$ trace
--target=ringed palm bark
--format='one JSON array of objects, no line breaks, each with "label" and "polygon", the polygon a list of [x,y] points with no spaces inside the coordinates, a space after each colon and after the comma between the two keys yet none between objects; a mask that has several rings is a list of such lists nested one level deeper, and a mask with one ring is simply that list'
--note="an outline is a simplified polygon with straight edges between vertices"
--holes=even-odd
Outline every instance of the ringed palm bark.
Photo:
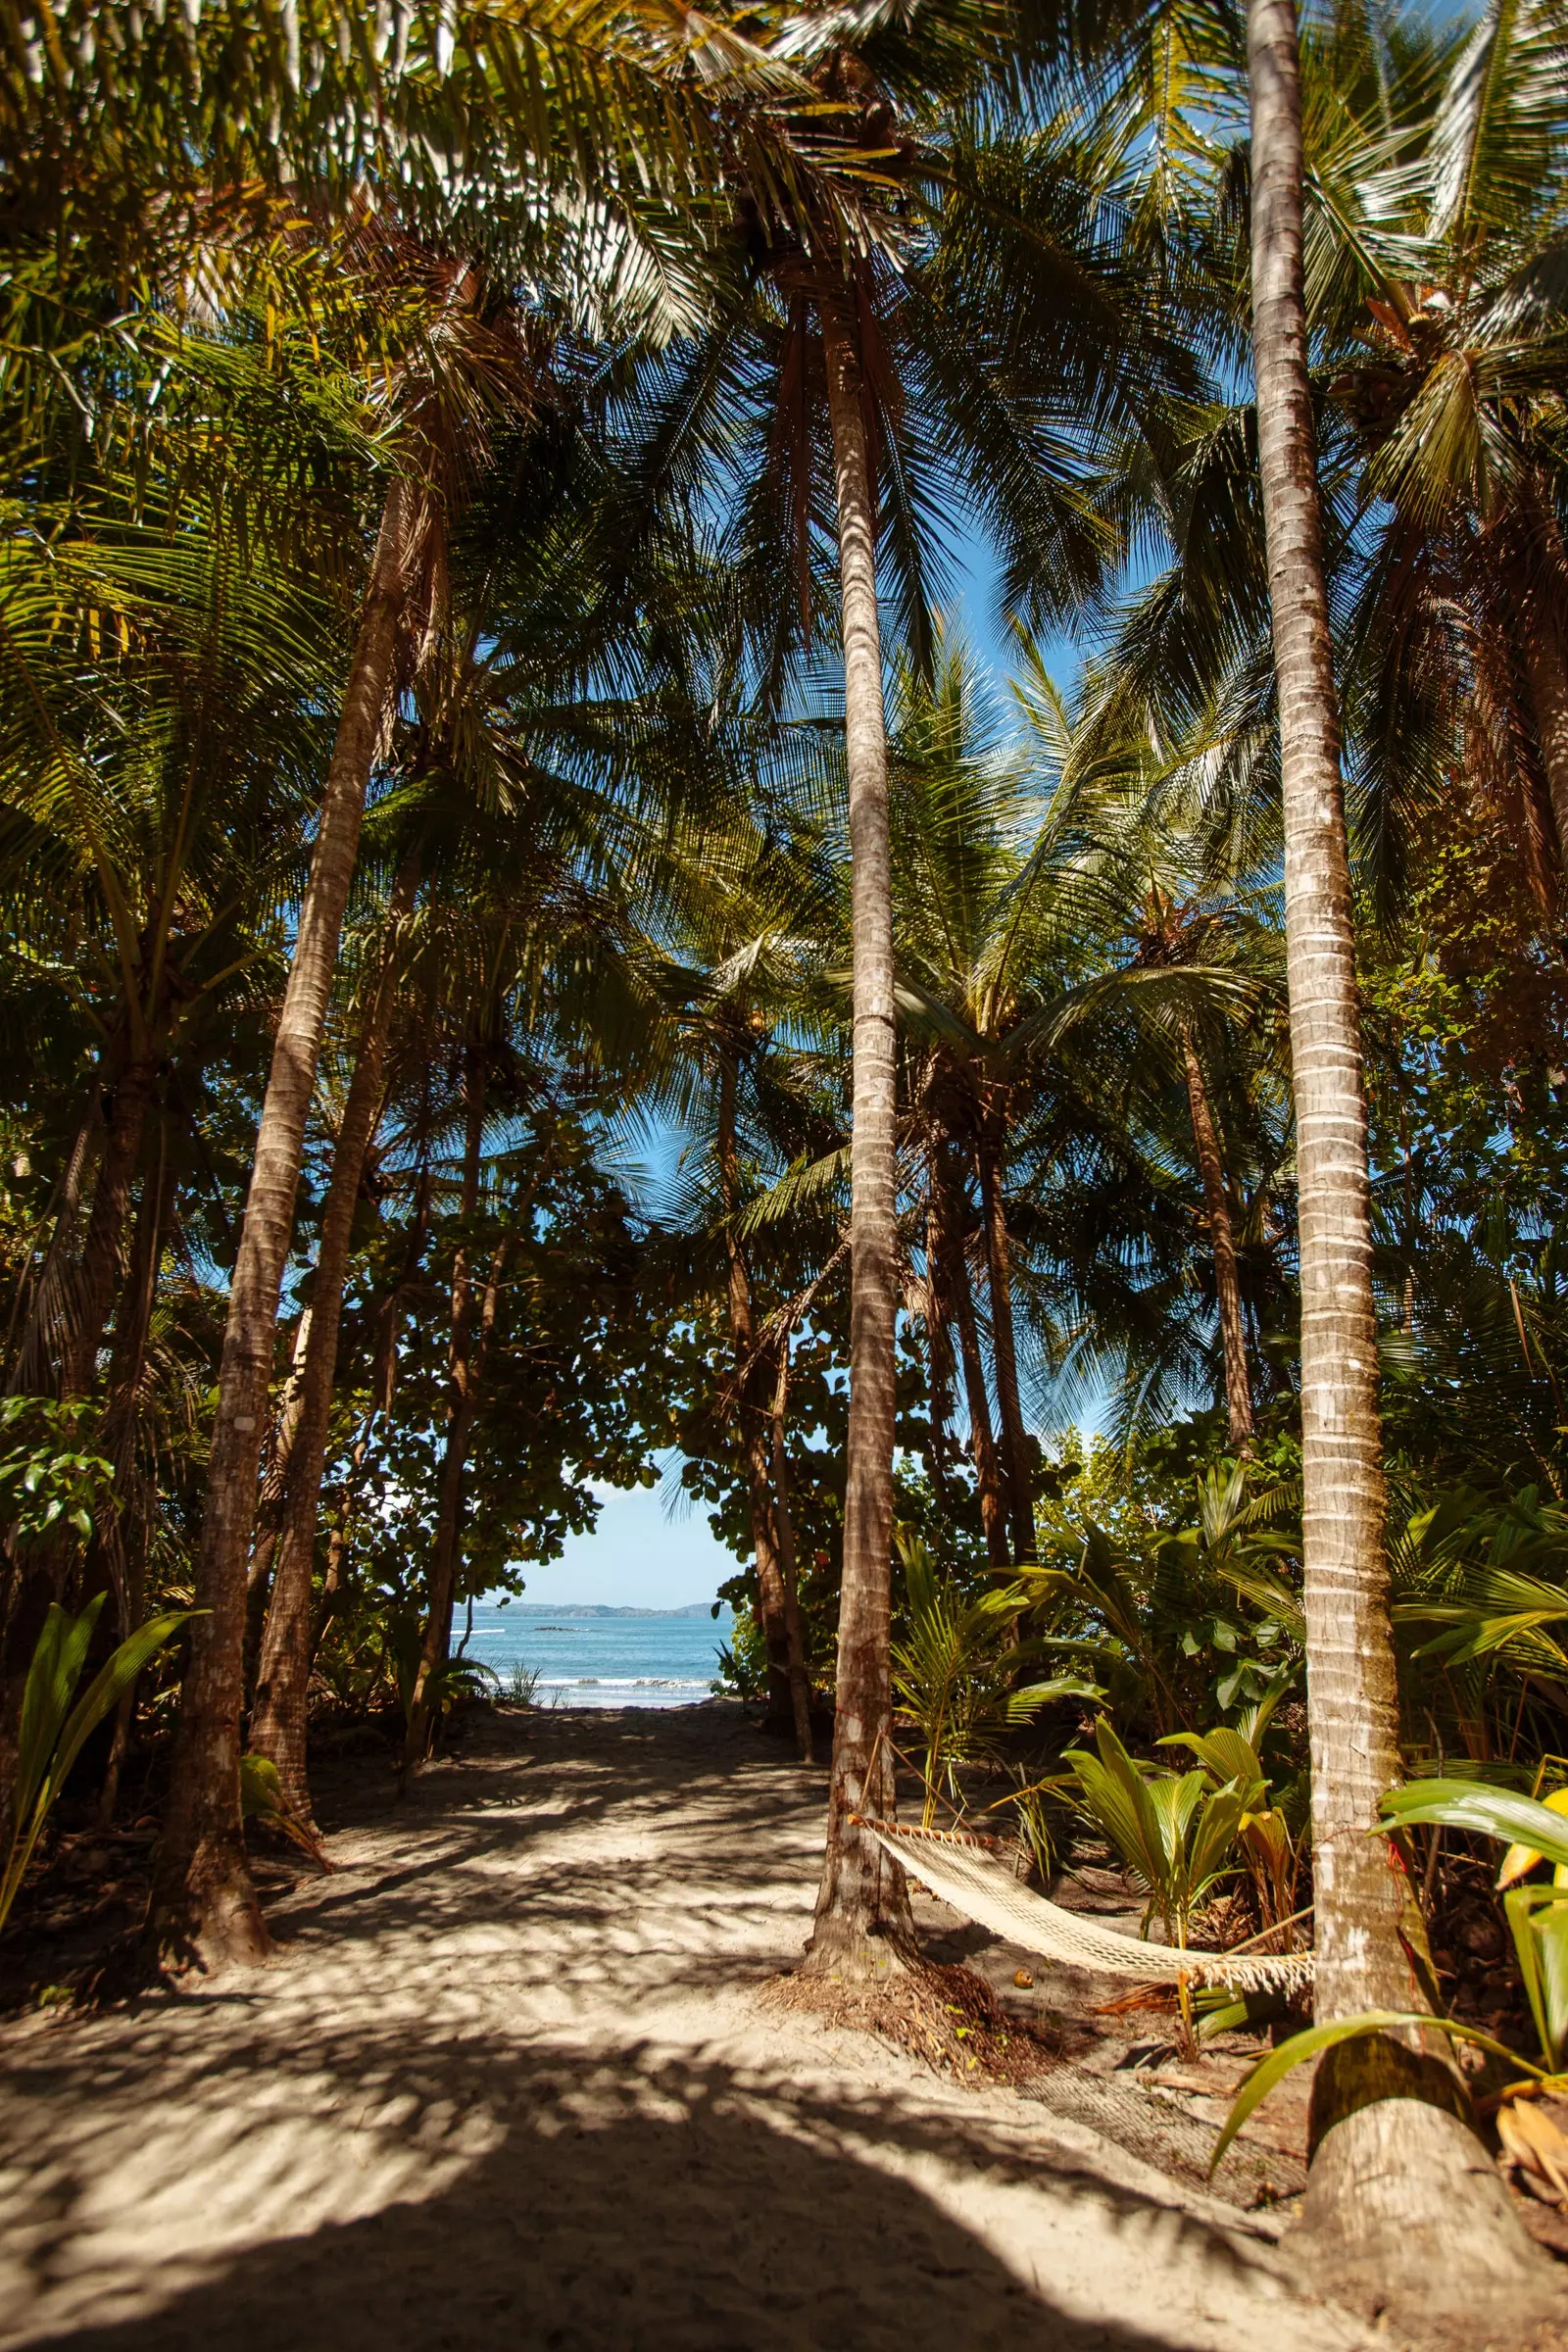
[{"label": "ringed palm bark", "polygon": [[[792,1718],[803,1762],[812,1761],[810,1703],[797,1611],[792,1610],[784,1530],[789,1501],[777,1489],[774,1464],[783,1458],[772,1441],[771,1415],[764,1415],[757,1392],[769,1367],[759,1355],[746,1255],[733,1222],[740,1201],[736,1143],[737,1043],[720,1041],[714,1159],[725,1225],[726,1291],[735,1362],[734,1379],[736,1405],[747,1471],[753,1549],[760,1591],[761,1629],[768,1661],[770,1710],[775,1718]],[[781,1355],[778,1385],[785,1379]]]},{"label": "ringed palm bark", "polygon": [[412,852],[399,867],[388,903],[381,965],[366,1015],[334,1152],[312,1290],[310,1320],[284,1489],[283,1511],[249,1733],[250,1747],[276,1765],[283,1800],[302,1822],[313,1819],[306,1751],[307,1702],[311,1668],[312,1584],[320,1485],[325,1459],[352,1232],[367,1157],[382,1107],[384,1064],[397,990],[399,933],[413,906],[417,885],[417,854]]},{"label": "ringed palm bark", "polygon": [[[1250,1449],[1253,1434],[1252,1403],[1237,1250],[1223,1142],[1215,1115],[1197,1026],[1191,1018],[1178,1018],[1176,1038],[1204,1206],[1218,1303],[1229,1433],[1232,1442],[1239,1449]],[[1143,967],[1184,965],[1212,952],[1229,926],[1233,947],[1246,947],[1247,932],[1217,911],[1179,902],[1155,883],[1151,887],[1136,924],[1136,963]]]},{"label": "ringed palm bark", "polygon": [[[1287,948],[1299,1185],[1304,1580],[1315,1884],[1316,2013],[1321,2021],[1411,2000],[1410,1946],[1424,1943],[1412,1887],[1375,1832],[1379,1797],[1400,1778],[1395,1660],[1390,1623],[1371,1260],[1371,1221],[1350,886],[1310,392],[1302,263],[1303,182],[1299,64],[1294,0],[1248,0],[1248,57],[1252,127],[1252,320],[1260,467],[1277,676],[1285,832]],[[1305,2239],[1332,2250],[1336,2279],[1363,2292],[1447,2307],[1457,2276],[1468,2291],[1517,2292],[1526,2265],[1525,2241],[1488,2155],[1454,2109],[1461,2103],[1447,2068],[1385,2037],[1321,2070],[1314,2092]]]},{"label": "ringed palm bark", "polygon": [[1192,1026],[1185,1025],[1181,1037],[1182,1061],[1197,1153],[1203,1190],[1221,1328],[1229,1433],[1232,1444],[1244,1451],[1251,1447],[1253,1417],[1234,1230],[1231,1218],[1223,1152]]},{"label": "ringed palm bark", "polygon": [[241,1831],[239,1777],[246,1559],[253,1516],[281,1280],[290,1240],[305,1135],[344,916],[358,854],[366,792],[389,692],[414,546],[416,493],[401,475],[392,482],[383,508],[321,808],[320,822],[273,1049],[225,1326],[203,1529],[194,1581],[196,1603],[166,1826],[154,1887],[150,1929],[159,1948],[210,1965],[264,1958],[270,1943],[250,1883]]},{"label": "ringed palm bark", "polygon": [[887,754],[876,567],[876,513],[867,455],[861,359],[850,287],[825,280],[818,292],[832,439],[840,570],[853,924],[853,1051],[851,1389],[833,1747],[827,1842],[808,1964],[812,1970],[880,1973],[913,1931],[904,1875],[853,1815],[892,1817],[896,1807],[894,1761],[887,1738],[891,1712],[890,1642],[896,1322],[899,1283],[896,1185],[896,1036]]}]

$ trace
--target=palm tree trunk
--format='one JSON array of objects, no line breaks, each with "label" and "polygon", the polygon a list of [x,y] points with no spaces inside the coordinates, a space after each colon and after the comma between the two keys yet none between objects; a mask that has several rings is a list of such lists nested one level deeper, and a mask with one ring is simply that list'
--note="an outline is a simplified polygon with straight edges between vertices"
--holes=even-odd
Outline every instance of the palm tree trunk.
[{"label": "palm tree trunk", "polygon": [[738,1075],[734,1051],[721,1047],[715,1150],[721,1205],[724,1212],[728,1313],[734,1360],[734,1397],[748,1478],[749,1512],[759,1592],[759,1624],[767,1659],[769,1719],[778,1724],[789,1721],[793,1710],[785,1589],[780,1560],[768,1435],[756,1396],[758,1368],[749,1277],[742,1247],[730,1224],[739,1200],[735,1125]]},{"label": "palm tree trunk", "polygon": [[479,1340],[475,1345],[475,1294],[471,1260],[471,1229],[478,1205],[485,1101],[484,1048],[473,1042],[467,1050],[465,1092],[467,1106],[460,1210],[463,1228],[455,1259],[452,1291],[447,1436],[438,1492],[437,1519],[428,1580],[426,1619],[405,1751],[405,1768],[420,1761],[428,1749],[432,1726],[429,1685],[448,1660],[460,1547],[465,1471],[478,1395],[483,1346],[493,1318],[500,1268],[500,1251],[494,1256],[482,1300]]},{"label": "palm tree trunk", "polygon": [[790,1360],[790,1337],[787,1330],[779,1342],[779,1365],[770,1418],[772,1486],[779,1546],[779,1564],[784,1595],[784,1623],[792,1711],[799,1753],[804,1764],[814,1762],[810,1684],[806,1662],[799,1603],[799,1586],[787,1454],[787,1400]]},{"label": "palm tree trunk", "polygon": [[981,1196],[992,1319],[992,1329],[1013,1558],[1017,1566],[1034,1559],[1036,1548],[1028,1444],[1023,1423],[1017,1374],[1010,1278],[1010,1256],[1003,1193],[1004,1112],[989,1114],[977,1139],[976,1153]]},{"label": "palm tree trunk", "polygon": [[1242,1451],[1250,1449],[1254,1429],[1236,1252],[1220,1147],[1200,1064],[1190,1028],[1182,1031],[1183,1061],[1196,1148],[1203,1189],[1220,1313],[1230,1440]]},{"label": "palm tree trunk", "polygon": [[320,821],[274,1044],[225,1326],[203,1527],[195,1576],[196,1604],[165,1828],[148,1927],[158,1947],[211,1967],[264,1957],[269,1942],[250,1882],[241,1827],[239,1770],[247,1560],[282,1273],[291,1237],[303,1147],[347,901],[358,856],[365,797],[392,677],[412,514],[412,493],[398,480],[386,499],[322,803]]},{"label": "palm tree trunk", "polygon": [[348,1463],[329,1543],[321,1597],[311,1624],[309,1657],[312,1668],[327,1629],[341,1603],[347,1576],[348,1544],[377,1420],[390,1416],[396,1386],[403,1299],[419,1269],[428,1238],[431,1203],[431,1173],[427,1157],[421,1164],[416,1184],[415,1209],[400,1274],[378,1309],[378,1330],[370,1383],[370,1403]]},{"label": "palm tree trunk", "polygon": [[1559,873],[1568,872],[1568,663],[1554,614],[1544,611],[1528,620],[1521,630],[1521,651],[1549,795],[1557,842]]},{"label": "palm tree trunk", "polygon": [[[1294,0],[1248,0],[1248,43],[1251,108],[1253,337],[1258,436],[1278,696],[1284,810],[1287,947],[1299,1188],[1304,1589],[1316,1909],[1316,2017],[1323,2023],[1371,2006],[1409,2007],[1414,1977],[1405,1941],[1420,1921],[1406,1873],[1375,1830],[1379,1796],[1399,1778],[1396,1671],[1389,1614],[1366,1133],[1348,863],[1309,380],[1302,269],[1303,177],[1299,67]],[[1298,2246],[1314,2247],[1320,2283],[1416,2303],[1470,2298],[1483,2276],[1518,2280],[1526,2244],[1487,2153],[1453,2110],[1461,2098],[1449,2069],[1385,2036],[1326,2056],[1314,2084],[1311,2174]]]},{"label": "palm tree trunk", "polygon": [[156,1074],[156,1059],[148,1043],[126,1058],[116,1080],[104,1150],[77,1275],[77,1293],[71,1311],[62,1358],[62,1394],[68,1397],[84,1396],[92,1386],[97,1360],[115,1298],[127,1211]]},{"label": "palm tree trunk", "polygon": [[[136,1463],[137,1407],[144,1377],[163,1252],[173,1210],[176,1187],[166,1135],[159,1135],[155,1166],[145,1178],[133,1238],[129,1277],[121,1297],[110,1365],[104,1442],[116,1472],[118,1572],[116,1577],[121,1640],[140,1626],[145,1601],[148,1538],[158,1499],[155,1482]],[[100,1799],[100,1818],[106,1826],[113,1823],[134,1717],[135,1684],[130,1685],[118,1701]]]},{"label": "palm tree trunk", "polygon": [[247,1706],[251,1704],[257,1681],[274,1562],[280,1538],[288,1476],[303,1411],[305,1372],[309,1354],[313,1308],[306,1304],[297,1322],[291,1351],[289,1373],[284,1383],[266,1446],[248,1568],[244,1677]]},{"label": "palm tree trunk", "polygon": [[890,1631],[897,1298],[896,1152],[896,1045],[887,757],[875,563],[875,527],[853,294],[835,277],[819,297],[834,455],[844,653],[853,941],[853,1054],[851,1388],[834,1731],[826,1850],[807,1966],[827,1973],[881,1974],[913,1933],[905,1875],[852,1817],[861,1812],[890,1819],[896,1802],[894,1763],[886,1741],[891,1715]]},{"label": "palm tree trunk", "polygon": [[925,1308],[927,1354],[927,1403],[929,1432],[926,1468],[941,1520],[951,1521],[952,1507],[948,1447],[951,1407],[952,1353],[948,1337],[945,1281],[947,1249],[938,1185],[934,1177],[927,1202]]},{"label": "palm tree trunk", "polygon": [[484,1362],[496,1313],[507,1246],[505,1237],[492,1253],[475,1319],[470,1306],[461,1359],[461,1394],[450,1420],[441,1475],[429,1592],[429,1605],[405,1754],[405,1769],[428,1753],[436,1719],[430,1687],[450,1658],[458,1568],[462,1557],[462,1535],[466,1462],[481,1391]]},{"label": "palm tree trunk", "polygon": [[310,1334],[300,1391],[299,1416],[288,1467],[276,1566],[250,1729],[250,1746],[275,1764],[284,1801],[302,1822],[313,1819],[307,1765],[308,1693],[311,1670],[312,1587],[318,1516],[335,1383],[343,1293],[349,1265],[352,1232],[367,1156],[381,1113],[385,1053],[396,996],[398,934],[412,907],[417,881],[417,860],[411,856],[398,871],[388,906],[380,973],[365,1026],[336,1145],[313,1286]]},{"label": "palm tree trunk", "polygon": [[948,1260],[950,1291],[958,1337],[978,1497],[989,1562],[993,1568],[1007,1569],[1010,1562],[1002,1486],[991,1423],[990,1406],[966,1254],[957,1240],[950,1237]]}]

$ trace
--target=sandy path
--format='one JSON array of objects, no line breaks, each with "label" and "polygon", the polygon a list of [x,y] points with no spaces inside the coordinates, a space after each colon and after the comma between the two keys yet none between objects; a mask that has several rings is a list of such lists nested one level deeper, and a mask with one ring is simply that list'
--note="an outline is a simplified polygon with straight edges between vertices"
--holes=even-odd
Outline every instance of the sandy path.
[{"label": "sandy path", "polygon": [[437,1767],[402,1808],[363,1781],[330,1843],[340,1874],[305,1885],[273,1910],[277,1964],[203,1992],[83,2022],[28,2021],[0,2043],[0,2343],[280,2352],[522,2345],[996,2352],[1348,2352],[1368,2341],[1349,2322],[1286,2294],[1269,2244],[1245,2218],[1180,2189],[1091,2132],[1005,2093],[952,2090],[879,2043],[758,2007],[755,1986],[798,1955],[808,1922],[819,1841],[820,1788],[722,1707],[679,1715],[544,1716],[525,1747],[504,1723],[460,1765]]}]

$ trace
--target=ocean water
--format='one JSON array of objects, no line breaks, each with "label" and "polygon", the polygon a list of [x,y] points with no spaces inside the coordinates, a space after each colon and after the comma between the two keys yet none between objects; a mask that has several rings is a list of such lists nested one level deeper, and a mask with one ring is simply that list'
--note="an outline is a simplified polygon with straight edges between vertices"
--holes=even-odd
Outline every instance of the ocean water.
[{"label": "ocean water", "polygon": [[[540,1675],[533,1698],[538,1705],[671,1707],[696,1703],[709,1697],[720,1671],[717,1649],[731,1641],[734,1617],[726,1605],[716,1620],[710,1615],[606,1613],[539,1606],[526,1612],[516,1603],[476,1600],[466,1654],[493,1668],[507,1687],[517,1664]],[[464,1620],[460,1613],[455,1632],[461,1638]]]}]

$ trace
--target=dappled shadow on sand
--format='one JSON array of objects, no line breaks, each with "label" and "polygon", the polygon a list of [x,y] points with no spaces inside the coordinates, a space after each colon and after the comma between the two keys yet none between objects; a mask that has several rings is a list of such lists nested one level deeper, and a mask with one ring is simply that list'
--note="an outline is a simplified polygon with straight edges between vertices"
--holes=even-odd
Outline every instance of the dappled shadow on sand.
[{"label": "dappled shadow on sand", "polygon": [[[256,2099],[254,2043],[206,2068],[194,2047],[177,2094],[206,2174],[232,2209],[249,2187],[267,2243],[172,2256],[154,2278],[127,2279],[113,2236],[97,2271],[85,2254],[74,2182],[49,2157],[52,2066],[43,2050],[32,2073],[32,2149],[12,2147],[38,2186],[30,2218],[18,2213],[33,2293],[54,2309],[53,2331],[26,2339],[95,2352],[381,2345],[456,2348],[502,2345],[920,2348],[936,2351],[1154,2352],[1207,2338],[1071,2312],[1023,2247],[1005,2264],[953,2211],[943,2186],[985,2175],[990,2195],[1051,2189],[1063,2225],[1088,2224],[1110,2270],[1175,2267],[1200,2276],[1200,2303],[1257,2293],[1260,2328],[1277,2287],[1263,2261],[1217,2230],[1112,2185],[1081,2159],[999,2143],[968,2117],[920,2114],[886,2096],[835,2096],[750,2077],[730,2066],[630,2051],[609,2058],[471,2038],[424,2046],[405,2027],[384,2035],[331,2036],[314,2050],[269,2050],[271,2096]],[[381,2208],[286,2235],[290,2192],[318,2204],[324,2165],[337,2167]],[[322,2070],[334,2077],[336,2129],[321,2145]],[[144,2189],[155,2208],[171,2186],[151,2146]]]},{"label": "dappled shadow on sand", "polygon": [[0,2344],[71,2344],[81,2352],[221,2346],[224,2352],[370,2352],[523,2345],[998,2352],[1338,2352],[1351,2339],[1340,2322],[1284,2296],[1269,2252],[1235,2220],[1039,2108],[939,2086],[869,2040],[763,2012],[755,1986],[798,1956],[808,1927],[821,1839],[821,1777],[791,1766],[733,1718],[676,1725],[586,1720],[493,1728],[461,1767],[442,1766],[396,1806],[378,1774],[345,1774],[324,1807],[341,1873],[304,1885],[272,1913],[278,1962],[181,1998],[159,1994],[94,2018],[13,2030],[0,2082]]}]

